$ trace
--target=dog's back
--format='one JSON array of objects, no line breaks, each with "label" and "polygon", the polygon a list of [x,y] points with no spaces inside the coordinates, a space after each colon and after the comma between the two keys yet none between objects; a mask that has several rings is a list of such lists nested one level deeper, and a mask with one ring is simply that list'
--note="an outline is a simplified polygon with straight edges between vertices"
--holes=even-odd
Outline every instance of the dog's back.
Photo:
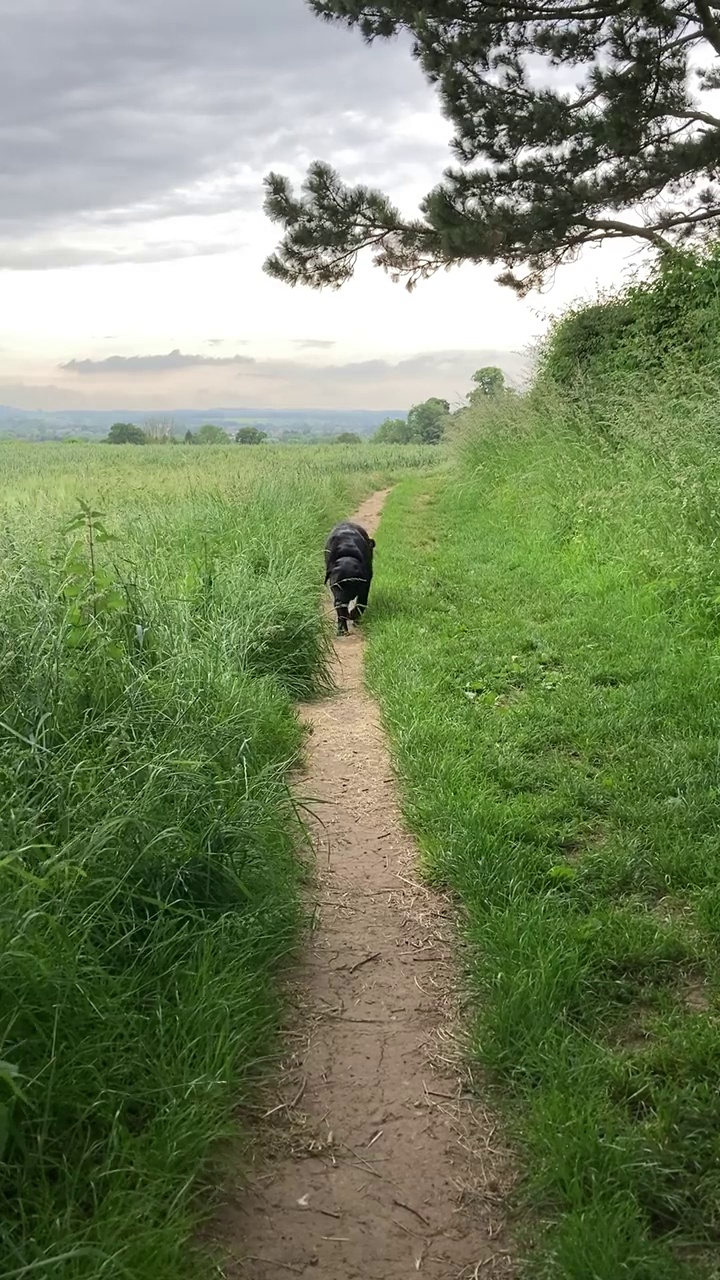
[{"label": "dog's back", "polygon": [[335,526],[328,538],[325,548],[326,572],[326,582],[335,576],[335,568],[342,561],[355,561],[357,568],[356,576],[372,580],[372,570],[374,541],[362,527],[352,522],[343,522]]},{"label": "dog's back", "polygon": [[353,583],[369,581],[367,569],[364,563],[354,555],[344,555],[334,559],[328,569],[327,580],[332,587],[346,582]]}]

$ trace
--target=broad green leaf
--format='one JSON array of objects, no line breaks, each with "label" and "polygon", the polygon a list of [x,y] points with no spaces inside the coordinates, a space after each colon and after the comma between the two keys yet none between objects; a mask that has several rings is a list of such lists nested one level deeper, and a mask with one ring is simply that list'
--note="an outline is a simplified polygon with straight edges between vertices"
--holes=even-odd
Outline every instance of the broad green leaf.
[{"label": "broad green leaf", "polygon": [[88,627],[71,627],[66,636],[66,642],[69,648],[77,648],[85,642],[88,636]]}]

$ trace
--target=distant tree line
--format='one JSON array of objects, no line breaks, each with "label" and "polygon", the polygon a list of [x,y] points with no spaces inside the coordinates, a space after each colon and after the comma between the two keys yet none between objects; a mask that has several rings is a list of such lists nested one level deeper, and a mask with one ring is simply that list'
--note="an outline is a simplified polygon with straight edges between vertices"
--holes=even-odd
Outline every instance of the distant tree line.
[{"label": "distant tree line", "polygon": [[[411,407],[406,419],[386,419],[377,429],[371,439],[374,443],[430,445],[439,445],[455,415],[446,399],[433,397]],[[106,441],[111,444],[179,443],[172,433],[172,424],[164,420],[156,420],[146,424],[144,428],[131,423],[114,423],[110,430]],[[457,412],[480,403],[485,399],[514,393],[506,385],[501,369],[494,366],[485,366],[476,371],[472,378],[474,386]],[[209,423],[202,426],[195,432],[188,429],[183,436],[184,445],[227,445],[233,439],[221,426]],[[234,442],[243,445],[259,445],[267,439],[267,433],[251,425],[240,427],[234,435]],[[325,437],[325,441],[343,445],[362,444],[362,437],[355,432],[343,431],[331,440]]]},{"label": "distant tree line", "polygon": [[[163,443],[178,444],[178,439],[172,435],[172,425],[162,424],[164,429],[160,430],[152,423],[143,428],[131,423],[118,422],[112,425],[106,439],[106,443],[120,445],[139,445]],[[206,446],[211,445],[226,445],[232,442],[232,438],[221,426],[209,423],[200,427],[197,432],[187,430],[183,438],[183,444]],[[238,429],[234,437],[234,442],[240,444],[261,444],[267,437],[267,433],[254,426],[246,426]]]}]

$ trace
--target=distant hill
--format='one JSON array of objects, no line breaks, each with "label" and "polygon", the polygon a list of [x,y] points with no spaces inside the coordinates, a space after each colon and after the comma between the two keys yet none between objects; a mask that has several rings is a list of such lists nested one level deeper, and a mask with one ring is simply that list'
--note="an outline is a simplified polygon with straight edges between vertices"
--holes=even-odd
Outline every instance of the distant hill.
[{"label": "distant hill", "polygon": [[140,426],[154,422],[172,423],[174,436],[182,438],[188,429],[194,430],[206,423],[214,423],[232,433],[240,426],[255,425],[275,439],[296,439],[332,436],[342,431],[352,431],[362,436],[370,436],[385,418],[406,418],[407,410],[278,410],[235,408],[215,408],[206,410],[136,411],[119,408],[115,410],[63,410],[53,411],[25,410],[0,404],[0,438],[14,438],[35,441],[62,439],[69,436],[98,440],[104,438],[113,422],[133,422]]}]

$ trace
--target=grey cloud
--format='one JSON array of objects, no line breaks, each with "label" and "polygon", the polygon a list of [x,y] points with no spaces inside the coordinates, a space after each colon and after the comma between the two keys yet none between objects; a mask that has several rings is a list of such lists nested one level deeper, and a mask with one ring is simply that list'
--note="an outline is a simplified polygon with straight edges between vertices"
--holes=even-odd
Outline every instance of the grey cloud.
[{"label": "grey cloud", "polygon": [[299,348],[309,350],[313,349],[320,350],[325,350],[330,349],[337,345],[335,341],[331,340],[308,338],[301,338],[299,339],[293,339],[292,343]]},{"label": "grey cloud", "polygon": [[134,240],[123,245],[93,244],[86,241],[84,245],[59,243],[54,239],[44,243],[38,234],[34,239],[17,242],[0,238],[0,269],[33,271],[91,265],[113,265],[125,263],[159,263],[203,256],[212,256],[228,251],[226,243],[203,243],[175,241],[153,243]]},{"label": "grey cloud", "polygon": [[0,400],[3,406],[10,406],[26,410],[78,410],[92,407],[84,397],[71,390],[51,384],[31,384],[10,379],[0,379]]},{"label": "grey cloud", "polygon": [[299,361],[276,359],[253,361],[236,376],[241,379],[261,379],[286,383],[299,388],[310,384],[317,390],[326,387],[349,392],[349,388],[406,386],[418,388],[417,400],[423,398],[424,388],[435,381],[440,389],[437,393],[461,398],[466,394],[472,373],[481,366],[493,364],[502,368],[511,384],[522,385],[528,378],[529,360],[519,353],[493,350],[450,350],[439,352],[421,352],[394,362],[384,359],[373,359],[318,366]]},{"label": "grey cloud", "polygon": [[[394,394],[421,399],[430,394],[442,394],[459,401],[466,394],[472,373],[481,365],[492,364],[502,367],[511,383],[519,386],[528,378],[529,359],[517,353],[493,350],[454,350],[418,353],[393,362],[381,358],[320,365],[297,359],[260,359],[238,355],[223,357],[184,353],[176,349],[166,354],[124,357],[116,355],[101,359],[72,360],[60,366],[63,371],[83,375],[106,375],[114,384],[117,378],[158,375],[196,370],[213,371],[219,376],[230,370],[236,386],[234,403],[249,397],[258,403],[274,390],[298,405],[319,407],[330,400],[336,408],[354,402],[356,397],[370,392],[388,402]],[[211,404],[216,393],[210,385],[206,390]]]},{"label": "grey cloud", "polygon": [[[203,214],[260,207],[260,178],[269,167],[303,168],[314,155],[343,155],[346,174],[412,176],[430,153],[440,160],[442,150],[391,138],[393,123],[432,102],[432,94],[401,42],[364,47],[360,38],[318,21],[301,0],[204,0],[172,0],[124,0],[4,0],[2,37],[14,56],[5,60],[0,90],[0,160],[5,178],[0,227],[0,267],[71,265],[82,255],[82,223],[106,230],[186,213]],[[141,244],[103,257],[90,248],[90,261],[148,260],[151,249]],[[27,247],[41,233],[64,237],[70,228],[76,232],[72,251],[58,242],[48,245],[44,262],[39,248]]]},{"label": "grey cloud", "polygon": [[115,355],[98,360],[88,359],[74,359],[59,366],[62,371],[85,375],[110,374],[130,375],[154,373],[175,372],[200,367],[247,366],[255,363],[251,358],[238,355],[223,357],[216,357],[198,354],[183,354],[178,348],[166,354],[127,357]]},{"label": "grey cloud", "polygon": [[419,353],[395,362],[381,359],[317,366],[301,360],[259,360],[232,375],[236,390],[230,403],[269,407],[318,408],[337,409],[349,407],[383,409],[390,405],[406,408],[433,395],[445,397],[454,405],[460,405],[471,388],[471,378],[474,371],[483,365],[492,364],[502,368],[510,384],[519,387],[527,382],[530,370],[530,361],[516,353],[487,350],[449,351]]}]

